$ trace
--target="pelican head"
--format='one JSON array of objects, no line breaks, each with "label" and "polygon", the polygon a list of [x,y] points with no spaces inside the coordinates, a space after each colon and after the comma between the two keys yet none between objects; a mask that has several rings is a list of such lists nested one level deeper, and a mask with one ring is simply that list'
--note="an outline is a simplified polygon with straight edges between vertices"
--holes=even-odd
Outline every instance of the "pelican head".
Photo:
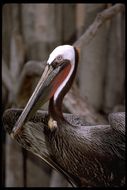
[{"label": "pelican head", "polygon": [[78,61],[77,56],[78,58],[78,53],[77,49],[73,46],[69,45],[63,45],[55,48],[51,53],[48,58],[46,66],[42,75],[33,93],[25,107],[22,113],[16,123],[12,131],[11,136],[14,138],[15,135],[18,134],[25,122],[29,120],[34,114],[37,110],[40,107],[46,102],[53,97],[56,102],[58,98],[62,91],[66,86],[68,82],[72,76],[75,70],[76,65]]},{"label": "pelican head", "polygon": [[56,47],[51,53],[49,56],[49,58],[47,62],[49,65],[53,63],[54,62],[58,62],[58,63],[62,61],[63,60],[69,60],[71,64],[74,64],[75,58],[75,56],[74,47],[70,45],[63,45]]}]

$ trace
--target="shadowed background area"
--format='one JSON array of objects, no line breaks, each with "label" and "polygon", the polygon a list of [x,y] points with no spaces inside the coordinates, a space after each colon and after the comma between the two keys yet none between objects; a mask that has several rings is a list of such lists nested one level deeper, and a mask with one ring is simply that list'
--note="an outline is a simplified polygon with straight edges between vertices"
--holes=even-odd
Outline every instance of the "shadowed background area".
[{"label": "shadowed background area", "polygon": [[[112,7],[112,4],[7,4],[3,6],[2,13],[2,113],[9,108],[24,108],[36,85],[41,75],[50,52],[57,46],[63,44],[74,44],[89,28],[95,20],[96,16],[103,11]],[[125,100],[124,92],[125,72],[124,68],[125,64],[125,15],[124,11],[116,11],[116,14],[108,19],[97,31],[92,39],[86,45],[85,41],[80,42],[81,49],[80,52],[81,54],[79,66],[76,79],[71,91],[65,97],[64,102],[63,111],[84,116],[86,120],[92,123],[107,123],[107,114],[114,112],[123,112]],[[44,187],[69,186],[68,182],[57,172],[49,167],[40,159],[19,146],[16,142],[11,139],[7,133],[2,128],[2,185],[8,187],[33,187]],[[47,110],[47,104],[44,105],[42,110]]]}]

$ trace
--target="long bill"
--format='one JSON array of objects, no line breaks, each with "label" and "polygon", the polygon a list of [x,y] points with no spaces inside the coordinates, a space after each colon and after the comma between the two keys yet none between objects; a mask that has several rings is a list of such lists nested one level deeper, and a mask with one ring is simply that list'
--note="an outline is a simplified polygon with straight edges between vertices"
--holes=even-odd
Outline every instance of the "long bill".
[{"label": "long bill", "polygon": [[27,121],[33,116],[37,109],[47,101],[48,101],[49,97],[48,95],[50,91],[50,80],[48,80],[48,77],[52,78],[54,76],[50,76],[53,70],[53,67],[50,65],[46,65],[46,66],[42,75],[33,93],[28,102],[19,118],[16,123],[11,133],[11,137],[14,138],[21,130],[25,122]]},{"label": "long bill", "polygon": [[55,68],[52,67],[52,65],[47,64],[41,77],[33,93],[25,107],[23,111],[12,130],[11,135],[12,138],[15,138],[16,135],[19,134],[23,127],[26,121],[28,121],[42,105],[48,101],[54,94],[56,90],[64,79],[68,74],[70,70],[70,63],[66,62],[65,62],[60,65],[59,65]]}]

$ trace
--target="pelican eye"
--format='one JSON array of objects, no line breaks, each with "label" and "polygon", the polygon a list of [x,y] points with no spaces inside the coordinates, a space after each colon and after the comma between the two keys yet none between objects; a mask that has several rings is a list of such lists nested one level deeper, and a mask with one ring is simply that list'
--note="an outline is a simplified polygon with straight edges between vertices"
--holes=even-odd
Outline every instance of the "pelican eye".
[{"label": "pelican eye", "polygon": [[56,57],[52,63],[53,68],[55,68],[59,66],[60,64],[61,66],[61,62],[63,61],[63,59],[62,55],[60,55]]},{"label": "pelican eye", "polygon": [[56,57],[56,61],[58,61],[58,62],[63,60],[63,59],[62,55],[60,55]]}]

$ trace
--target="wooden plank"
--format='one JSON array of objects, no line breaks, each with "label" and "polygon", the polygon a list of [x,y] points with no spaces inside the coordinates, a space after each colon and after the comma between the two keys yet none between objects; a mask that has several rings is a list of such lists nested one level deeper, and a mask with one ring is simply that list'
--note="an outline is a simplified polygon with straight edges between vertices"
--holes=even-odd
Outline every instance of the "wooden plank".
[{"label": "wooden plank", "polygon": [[5,183],[6,187],[23,187],[23,167],[22,158],[21,147],[19,147],[19,145],[12,140],[8,134],[6,137],[6,170]]},{"label": "wooden plank", "polygon": [[125,49],[125,38],[124,29],[125,19],[123,13],[120,13],[116,15],[116,16],[111,22],[111,26],[108,43],[108,59],[107,61],[108,63],[106,67],[106,71],[104,95],[104,99],[103,104],[105,112],[111,112],[116,105],[124,104],[125,94]]}]

